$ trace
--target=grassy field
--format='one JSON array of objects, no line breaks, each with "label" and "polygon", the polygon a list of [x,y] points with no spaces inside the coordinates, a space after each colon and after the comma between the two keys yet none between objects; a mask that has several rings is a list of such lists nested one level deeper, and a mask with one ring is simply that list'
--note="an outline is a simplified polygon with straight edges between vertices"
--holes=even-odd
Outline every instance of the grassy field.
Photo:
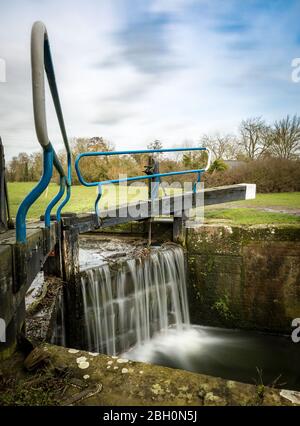
[{"label": "grassy field", "polygon": [[283,208],[296,209],[300,210],[300,192],[289,192],[285,193],[275,193],[261,194],[257,194],[255,200],[239,201],[230,204],[234,204],[237,207],[250,207],[257,208],[261,207],[266,208],[274,208],[272,207],[279,208],[277,207]]},{"label": "grassy field", "polygon": [[260,211],[256,209],[252,208],[233,208],[231,209],[227,209],[207,210],[205,213],[205,218],[207,222],[225,221],[236,224],[250,225],[261,224],[300,224],[300,216],[285,213],[281,213]]},{"label": "grassy field", "polygon": [[[206,208],[205,213],[205,217],[207,221],[227,221],[232,223],[249,224],[276,224],[280,223],[285,224],[300,224],[300,192],[292,193],[258,194],[255,200],[242,201],[230,203],[225,205],[213,206]],[[126,203],[126,197],[129,202],[147,199],[147,187],[120,187],[107,187],[105,188],[100,207],[110,206]],[[89,188],[81,186],[74,186],[72,189],[72,194],[70,202],[66,206],[65,211],[80,213],[93,211],[94,203],[97,191],[95,187]],[[15,217],[19,204],[36,183],[30,182],[18,183],[8,183],[11,212],[12,216]],[[37,219],[40,215],[44,213],[46,207],[50,201],[58,191],[58,186],[52,183],[46,191],[42,194],[38,200],[29,211],[28,219]]]},{"label": "grassy field", "polygon": [[240,201],[208,207],[205,211],[205,217],[207,221],[225,220],[233,223],[246,224],[299,224],[300,226],[300,192],[293,192],[289,193],[257,194],[255,200]]},{"label": "grassy field", "polygon": [[[147,199],[147,188],[140,187],[135,189],[130,186],[126,191],[126,187],[108,186],[104,188],[104,190],[100,206],[100,207],[117,205],[126,203],[126,195],[128,200],[128,201],[143,200]],[[73,186],[69,203],[65,207],[64,211],[79,213],[88,212],[92,212],[94,209],[94,204],[97,194],[97,188],[93,187]],[[32,182],[16,182],[14,183],[8,183],[8,190],[12,216],[15,216],[19,205],[24,198],[33,187],[36,184]],[[44,213],[45,209],[48,204],[58,191],[58,186],[52,182],[46,191],[44,191],[36,202],[29,211],[28,217],[33,219],[37,218]]]}]

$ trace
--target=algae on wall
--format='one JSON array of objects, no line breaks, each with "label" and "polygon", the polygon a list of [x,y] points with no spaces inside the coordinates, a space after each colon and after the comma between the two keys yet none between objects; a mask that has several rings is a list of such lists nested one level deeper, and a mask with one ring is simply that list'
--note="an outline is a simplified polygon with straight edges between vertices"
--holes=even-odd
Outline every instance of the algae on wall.
[{"label": "algae on wall", "polygon": [[271,226],[253,226],[245,227],[239,226],[205,225],[195,229],[188,229],[187,240],[187,257],[189,272],[189,293],[191,320],[195,324],[222,326],[255,329],[285,333],[291,333],[291,320],[300,316],[300,227],[288,226],[275,227]]}]

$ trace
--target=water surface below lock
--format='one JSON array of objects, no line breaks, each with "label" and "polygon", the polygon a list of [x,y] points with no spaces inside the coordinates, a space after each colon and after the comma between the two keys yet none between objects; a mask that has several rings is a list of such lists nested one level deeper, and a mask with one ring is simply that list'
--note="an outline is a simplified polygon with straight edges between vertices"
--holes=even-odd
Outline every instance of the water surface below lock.
[{"label": "water surface below lock", "polygon": [[289,389],[300,390],[300,369],[299,364],[300,344],[293,343],[289,336],[278,336],[255,332],[199,326],[185,326],[180,330],[172,328],[157,334],[149,341],[134,347],[123,355],[130,359],[176,368],[223,378],[229,380],[234,380],[252,384],[281,387]]}]

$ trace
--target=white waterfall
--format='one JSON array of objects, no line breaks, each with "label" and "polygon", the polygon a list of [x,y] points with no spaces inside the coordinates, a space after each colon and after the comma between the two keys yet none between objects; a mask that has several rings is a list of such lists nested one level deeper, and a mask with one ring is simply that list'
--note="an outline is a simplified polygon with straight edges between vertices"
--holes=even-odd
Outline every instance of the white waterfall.
[{"label": "white waterfall", "polygon": [[81,282],[84,317],[84,333],[88,350],[105,353],[113,355],[127,350],[136,343],[141,344],[149,340],[156,332],[166,330],[171,325],[180,330],[185,324],[189,324],[189,316],[186,287],[185,265],[183,249],[178,246],[169,247],[151,252],[145,259],[131,259],[123,262],[116,268],[105,265],[87,270],[82,276]]}]

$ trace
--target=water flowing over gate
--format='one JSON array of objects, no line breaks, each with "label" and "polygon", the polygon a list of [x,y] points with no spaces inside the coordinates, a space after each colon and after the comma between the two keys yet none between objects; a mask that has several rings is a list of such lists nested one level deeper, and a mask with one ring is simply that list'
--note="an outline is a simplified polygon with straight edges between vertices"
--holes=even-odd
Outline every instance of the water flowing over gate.
[{"label": "water flowing over gate", "polygon": [[141,344],[149,340],[154,333],[165,330],[171,325],[179,329],[183,328],[185,324],[189,324],[189,315],[186,288],[186,279],[184,253],[181,247],[172,246],[154,251],[144,259],[131,259],[121,264],[115,274],[107,264],[89,270],[83,275],[81,283],[84,313],[84,332],[88,350],[105,353],[112,355],[128,350],[134,344]]}]

